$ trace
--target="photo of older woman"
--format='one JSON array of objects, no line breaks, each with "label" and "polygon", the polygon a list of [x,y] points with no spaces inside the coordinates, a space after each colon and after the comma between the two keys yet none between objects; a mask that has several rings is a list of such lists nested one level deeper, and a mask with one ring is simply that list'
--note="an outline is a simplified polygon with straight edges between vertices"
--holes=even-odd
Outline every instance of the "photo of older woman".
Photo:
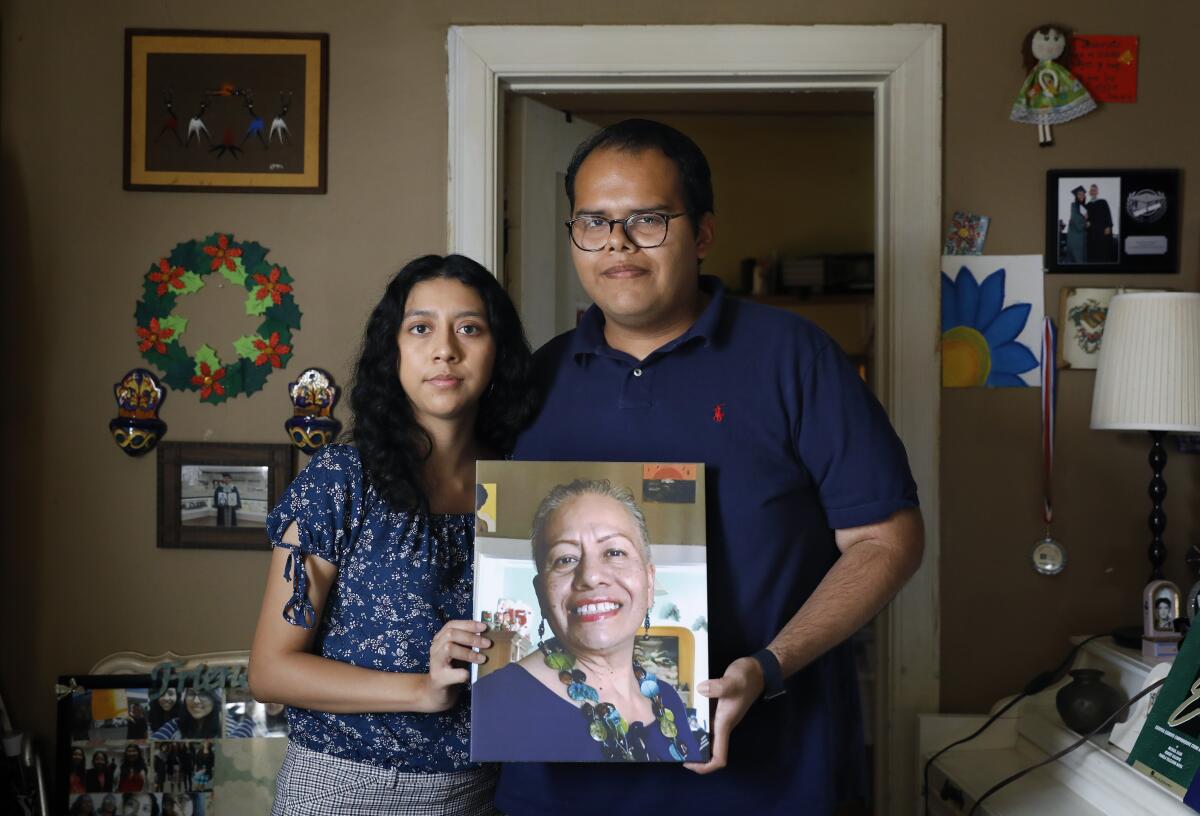
[{"label": "photo of older woman", "polygon": [[541,615],[537,647],[526,657],[482,677],[473,687],[472,758],[478,760],[590,762],[594,761],[679,762],[702,759],[700,748],[690,729],[687,710],[677,690],[637,662],[635,640],[649,631],[656,576],[645,515],[629,489],[604,479],[580,479],[554,486],[539,503],[532,522],[531,545],[535,574],[533,585]]}]

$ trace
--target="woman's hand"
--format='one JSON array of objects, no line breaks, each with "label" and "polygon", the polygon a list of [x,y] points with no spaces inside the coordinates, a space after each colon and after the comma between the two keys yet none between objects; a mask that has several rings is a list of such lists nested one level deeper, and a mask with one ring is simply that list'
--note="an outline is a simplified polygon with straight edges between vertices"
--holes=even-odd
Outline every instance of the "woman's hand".
[{"label": "woman's hand", "polygon": [[469,681],[470,673],[464,663],[484,663],[487,657],[472,649],[491,647],[491,641],[481,635],[486,629],[486,625],[481,622],[470,620],[451,620],[444,625],[431,641],[429,683],[427,692],[429,711],[433,712],[446,710],[453,706],[463,685]]}]

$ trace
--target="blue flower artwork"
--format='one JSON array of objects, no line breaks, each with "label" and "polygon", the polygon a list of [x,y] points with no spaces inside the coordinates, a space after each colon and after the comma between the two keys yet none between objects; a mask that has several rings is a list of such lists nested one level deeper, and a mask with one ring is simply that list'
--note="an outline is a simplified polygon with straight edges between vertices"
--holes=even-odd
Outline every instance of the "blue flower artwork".
[{"label": "blue flower artwork", "polygon": [[[943,387],[1020,387],[1038,385],[1039,362],[1036,353],[1042,298],[1041,256],[1016,256],[1004,258],[982,256],[974,263],[965,266],[960,257],[946,257],[944,264],[957,270],[952,274],[943,271],[941,277],[942,364]],[[1014,296],[1014,288],[1026,297]]]}]

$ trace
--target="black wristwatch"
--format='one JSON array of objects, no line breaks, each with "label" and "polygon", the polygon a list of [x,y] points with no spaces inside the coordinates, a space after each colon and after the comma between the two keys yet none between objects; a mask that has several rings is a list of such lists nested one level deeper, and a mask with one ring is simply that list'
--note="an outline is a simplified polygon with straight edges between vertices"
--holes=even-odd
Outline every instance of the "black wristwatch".
[{"label": "black wristwatch", "polygon": [[785,694],[782,670],[777,657],[768,649],[764,648],[750,656],[760,665],[763,674],[764,686],[762,695],[763,699],[769,700]]}]

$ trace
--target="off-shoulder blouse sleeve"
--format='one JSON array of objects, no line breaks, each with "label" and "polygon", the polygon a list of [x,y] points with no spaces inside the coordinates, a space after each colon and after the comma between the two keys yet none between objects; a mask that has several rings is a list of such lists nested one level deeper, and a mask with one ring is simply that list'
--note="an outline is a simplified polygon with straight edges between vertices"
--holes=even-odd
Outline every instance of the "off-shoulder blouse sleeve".
[{"label": "off-shoulder blouse sleeve", "polygon": [[[267,530],[272,546],[290,550],[284,573],[285,579],[293,581],[293,593],[283,610],[284,619],[295,625],[310,629],[315,623],[315,611],[308,594],[308,578],[304,565],[304,557],[310,555],[322,558],[341,569],[343,560],[358,531],[363,512],[365,489],[361,461],[355,448],[348,445],[332,445],[321,449],[289,486],[267,518]],[[297,527],[299,546],[283,542],[283,535],[294,521]]]}]

